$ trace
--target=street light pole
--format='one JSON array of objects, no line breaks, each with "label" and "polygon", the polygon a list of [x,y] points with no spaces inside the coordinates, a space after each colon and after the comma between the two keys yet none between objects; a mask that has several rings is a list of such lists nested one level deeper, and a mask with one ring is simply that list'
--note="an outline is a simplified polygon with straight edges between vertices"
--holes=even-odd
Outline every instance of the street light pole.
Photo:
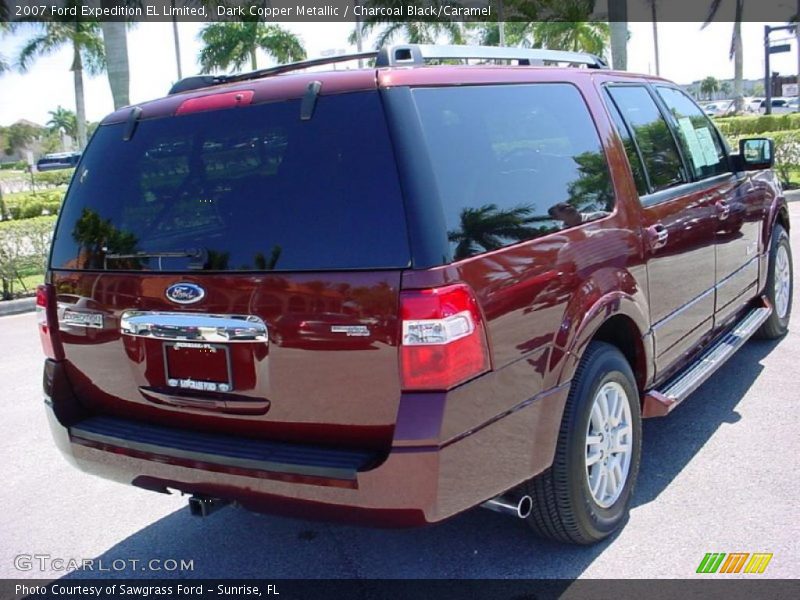
[{"label": "street light pole", "polygon": [[771,30],[770,26],[766,25],[764,27],[764,39],[765,61],[765,77],[764,81],[765,93],[765,114],[771,114],[771,101],[772,97],[771,82],[770,57],[770,42],[769,38]]},{"label": "street light pole", "polygon": [[796,84],[797,84],[796,96],[800,98],[800,0],[797,0],[797,10],[795,18],[795,29],[794,27],[797,48],[796,49],[797,53],[798,67]]},{"label": "street light pole", "polygon": [[505,38],[505,24],[504,5],[503,0],[499,0],[498,5],[498,27],[499,41],[498,43],[500,47],[505,47],[506,43]]},{"label": "street light pole", "polygon": [[655,65],[656,75],[660,77],[660,66],[659,47],[658,36],[657,13],[656,0],[651,0],[651,9],[653,33],[655,58]]}]

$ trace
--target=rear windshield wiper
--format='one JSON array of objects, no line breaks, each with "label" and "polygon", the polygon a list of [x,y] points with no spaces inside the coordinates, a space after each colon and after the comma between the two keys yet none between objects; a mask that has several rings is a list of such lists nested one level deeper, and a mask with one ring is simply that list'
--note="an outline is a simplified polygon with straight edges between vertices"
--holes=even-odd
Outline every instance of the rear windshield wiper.
[{"label": "rear windshield wiper", "polygon": [[104,266],[107,270],[107,260],[143,259],[158,258],[158,269],[163,271],[162,262],[163,258],[191,258],[188,268],[192,270],[202,270],[207,262],[208,254],[206,249],[196,248],[187,250],[154,252],[143,251],[132,253],[106,253],[104,257]]}]

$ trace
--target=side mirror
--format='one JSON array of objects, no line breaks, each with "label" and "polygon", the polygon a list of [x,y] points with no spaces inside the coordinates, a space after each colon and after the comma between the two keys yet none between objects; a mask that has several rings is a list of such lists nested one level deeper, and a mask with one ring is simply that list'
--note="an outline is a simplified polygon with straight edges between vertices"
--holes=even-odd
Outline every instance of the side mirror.
[{"label": "side mirror", "polygon": [[746,138],[739,140],[739,146],[738,165],[740,169],[744,171],[770,169],[774,165],[774,144],[773,140],[766,138]]}]

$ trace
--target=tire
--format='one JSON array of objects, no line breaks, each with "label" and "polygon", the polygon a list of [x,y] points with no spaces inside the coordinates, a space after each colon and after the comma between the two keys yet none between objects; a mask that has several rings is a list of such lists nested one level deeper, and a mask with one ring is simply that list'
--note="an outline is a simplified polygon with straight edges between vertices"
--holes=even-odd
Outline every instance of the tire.
[{"label": "tire", "polygon": [[[640,464],[641,448],[641,414],[639,396],[631,366],[618,348],[606,343],[592,341],[587,348],[572,381],[564,412],[553,463],[549,469],[527,483],[526,487],[533,500],[533,510],[527,521],[539,536],[572,544],[590,544],[600,541],[620,528],[626,519]],[[596,399],[605,396],[607,402],[613,402],[614,393],[620,400],[619,424],[628,421],[629,433],[618,438],[616,443],[628,446],[628,453],[616,452],[606,445],[607,434],[599,443],[595,431],[599,422],[612,423],[616,419],[604,420],[601,412],[593,414]],[[611,487],[613,493],[603,494],[602,470],[614,472],[624,484]],[[601,450],[606,459],[594,460]],[[618,463],[620,470],[605,468]],[[590,487],[590,482],[598,488],[594,494]],[[591,467],[587,466],[588,459],[593,460]],[[620,431],[618,426],[611,431]]]},{"label": "tire", "polygon": [[[763,339],[776,339],[785,335],[788,331],[788,327],[791,315],[793,275],[791,250],[788,233],[780,224],[776,224],[773,233],[770,244],[769,262],[766,286],[764,293],[774,309],[769,318],[764,322],[756,333],[756,337]],[[781,294],[776,287],[776,281],[787,283],[783,278],[788,278],[788,285]]]}]

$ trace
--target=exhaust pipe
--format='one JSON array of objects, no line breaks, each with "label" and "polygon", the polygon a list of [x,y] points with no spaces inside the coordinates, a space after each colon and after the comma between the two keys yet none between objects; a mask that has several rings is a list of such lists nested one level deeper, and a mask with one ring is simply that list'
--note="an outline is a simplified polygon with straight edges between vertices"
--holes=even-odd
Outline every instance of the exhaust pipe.
[{"label": "exhaust pipe", "polygon": [[493,511],[522,519],[526,518],[532,513],[533,504],[531,496],[526,494],[517,499],[508,497],[502,495],[487,501],[479,506]]},{"label": "exhaust pipe", "polygon": [[204,496],[194,495],[189,498],[188,503],[191,516],[200,517],[207,517],[218,510],[226,506],[231,502],[218,498],[208,497]]}]

